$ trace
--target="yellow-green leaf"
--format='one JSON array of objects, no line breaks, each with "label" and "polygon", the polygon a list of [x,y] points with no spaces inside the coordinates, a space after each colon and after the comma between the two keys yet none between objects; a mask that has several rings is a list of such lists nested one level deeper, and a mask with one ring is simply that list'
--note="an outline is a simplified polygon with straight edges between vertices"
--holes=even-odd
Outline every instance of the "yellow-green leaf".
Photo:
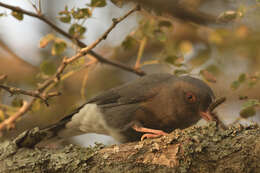
[{"label": "yellow-green leaf", "polygon": [[123,41],[122,45],[125,50],[127,50],[133,48],[137,43],[137,41],[131,36],[127,36],[125,40]]},{"label": "yellow-green leaf", "polygon": [[55,41],[52,47],[52,52],[51,50],[52,55],[59,55],[65,51],[67,47],[67,45],[65,41],[58,39],[60,40],[55,40]]},{"label": "yellow-green leaf", "polygon": [[76,38],[78,38],[82,37],[82,35],[86,32],[86,28],[81,25],[77,24],[73,24],[69,29],[69,34]]},{"label": "yellow-green leaf", "polygon": [[16,98],[15,96],[11,103],[12,106],[15,107],[21,107],[23,104],[23,99],[17,96]]},{"label": "yellow-green leaf", "polygon": [[3,121],[5,118],[4,112],[1,110],[0,111],[0,121]]},{"label": "yellow-green leaf", "polygon": [[18,12],[16,11],[12,11],[11,15],[16,18],[16,19],[21,21],[22,19],[23,21],[23,13]]},{"label": "yellow-green leaf", "polygon": [[51,41],[54,41],[52,40],[56,37],[52,34],[49,34],[45,35],[45,36],[41,38],[40,42],[39,47],[42,48],[46,47]]},{"label": "yellow-green leaf", "polygon": [[102,7],[106,6],[106,0],[91,0],[90,6],[95,7]]},{"label": "yellow-green leaf", "polygon": [[92,14],[90,9],[88,8],[79,8],[81,9],[73,10],[72,9],[72,14],[73,18],[78,19],[82,19],[90,17],[91,15]]},{"label": "yellow-green leaf", "polygon": [[49,75],[53,75],[56,71],[56,65],[52,62],[48,60],[45,60],[41,63],[40,68],[41,70],[44,74]]}]

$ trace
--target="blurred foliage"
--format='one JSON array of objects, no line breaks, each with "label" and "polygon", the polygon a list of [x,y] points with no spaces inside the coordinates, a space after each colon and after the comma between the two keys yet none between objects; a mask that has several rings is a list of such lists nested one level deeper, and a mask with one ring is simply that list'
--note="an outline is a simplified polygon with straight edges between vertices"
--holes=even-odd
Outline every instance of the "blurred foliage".
[{"label": "blurred foliage", "polygon": [[260,105],[260,101],[256,99],[249,99],[249,100],[245,102],[242,106],[242,110],[240,112],[240,116],[243,118],[248,118],[254,116],[256,113],[256,107],[259,107]]}]

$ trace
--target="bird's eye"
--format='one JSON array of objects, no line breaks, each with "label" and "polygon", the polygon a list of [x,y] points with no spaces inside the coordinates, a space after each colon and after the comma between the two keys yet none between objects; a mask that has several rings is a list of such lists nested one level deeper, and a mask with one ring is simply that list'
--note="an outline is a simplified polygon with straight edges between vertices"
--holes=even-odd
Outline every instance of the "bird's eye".
[{"label": "bird's eye", "polygon": [[186,94],[186,100],[191,103],[193,103],[197,101],[197,99],[195,95],[196,94],[194,94],[190,92],[189,92],[187,93]]}]

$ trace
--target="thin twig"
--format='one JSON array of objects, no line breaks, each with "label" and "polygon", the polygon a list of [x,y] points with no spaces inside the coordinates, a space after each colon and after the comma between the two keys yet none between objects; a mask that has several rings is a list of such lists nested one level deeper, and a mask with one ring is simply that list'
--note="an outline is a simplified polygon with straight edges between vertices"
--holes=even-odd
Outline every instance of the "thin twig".
[{"label": "thin twig", "polygon": [[136,69],[140,69],[140,64],[141,60],[144,50],[147,40],[147,38],[145,37],[141,40],[139,48],[136,62],[135,67]]},{"label": "thin twig", "polygon": [[[34,97],[30,102],[30,103],[23,106],[24,108],[19,111],[14,115],[5,120],[4,122],[0,123],[0,131],[9,126],[13,124],[17,118],[21,116],[31,109],[31,107],[37,99],[38,98],[45,98],[49,96],[49,97],[54,95],[56,95],[52,93],[48,93],[51,95],[46,94],[49,88],[48,87],[52,86],[52,85],[60,80],[64,71],[67,66],[75,61],[81,57],[87,54],[92,51],[93,48],[97,46],[100,42],[106,38],[108,34],[112,31],[114,27],[128,16],[135,11],[139,9],[139,7],[136,7],[123,16],[117,19],[113,19],[113,22],[106,32],[93,43],[89,46],[81,49],[77,54],[69,58],[65,57],[54,75],[48,79],[42,84],[40,85],[36,91],[32,91],[32,92],[22,90],[17,88],[13,88],[11,89],[8,87],[2,85],[2,87],[11,93],[18,93],[32,96]],[[0,1],[0,7],[2,3]]]},{"label": "thin twig", "polygon": [[106,39],[106,38],[111,31],[115,28],[118,23],[119,23],[135,11],[139,9],[139,7],[135,7],[135,8],[131,10],[123,16],[119,18],[115,19],[113,19],[113,23],[112,24],[102,36],[100,37],[90,45],[86,47],[81,49],[77,54],[69,58],[64,58],[61,64],[58,68],[54,76],[50,79],[46,81],[40,86],[39,91],[42,91],[46,89],[51,83],[57,81],[55,80],[60,80],[61,74],[63,73],[67,66],[81,57],[87,54],[94,48],[103,40]]},{"label": "thin twig", "polygon": [[45,93],[41,93],[38,91],[37,90],[33,91],[29,91],[18,88],[5,85],[0,84],[0,88],[1,88],[9,92],[11,95],[20,94],[26,95],[41,99],[47,106],[48,104],[48,99],[55,96],[58,96],[62,93],[58,92],[54,92],[46,94]]},{"label": "thin twig", "polygon": [[16,120],[29,110],[36,99],[35,97],[32,101],[29,102],[31,103],[29,103],[25,101],[24,100],[23,105],[19,110],[19,111],[15,113],[15,114],[11,116],[7,119],[3,121],[0,125],[0,131],[4,129],[7,129],[14,128],[14,124]]},{"label": "thin twig", "polygon": [[[84,48],[82,47],[87,47],[87,45],[81,41],[79,39],[75,38],[68,33],[63,30],[49,20],[43,15],[42,15],[25,10],[19,7],[13,6],[0,2],[0,6],[4,7],[13,11],[19,12],[29,16],[34,17],[44,22],[51,27],[56,31],[69,39],[73,41],[76,41],[76,43],[79,47]],[[126,71],[134,73],[140,76],[146,75],[145,74],[145,73],[139,69],[132,68],[123,64],[103,57],[92,50],[91,49],[88,53],[92,55],[101,63],[103,63],[114,66]],[[127,16],[134,12],[139,10],[140,8],[141,7],[137,6],[128,13],[130,14],[126,14]],[[121,18],[125,18],[124,16]]]}]

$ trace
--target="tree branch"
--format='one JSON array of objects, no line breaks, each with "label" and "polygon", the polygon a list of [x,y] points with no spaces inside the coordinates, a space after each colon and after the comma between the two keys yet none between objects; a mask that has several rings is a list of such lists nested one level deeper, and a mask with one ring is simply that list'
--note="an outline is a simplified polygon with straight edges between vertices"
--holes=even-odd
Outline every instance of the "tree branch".
[{"label": "tree branch", "polygon": [[[116,26],[119,23],[131,14],[136,11],[139,10],[139,6],[137,6],[131,10],[123,16],[119,18],[115,19],[113,19],[113,21],[112,25],[108,28],[106,32],[94,42],[91,45],[81,49],[77,54],[69,58],[65,57],[60,65],[57,70],[55,74],[40,85],[37,90],[33,91],[26,91],[18,88],[10,87],[4,85],[0,85],[0,88],[2,88],[6,90],[12,94],[20,94],[29,95],[35,97],[34,99],[32,99],[26,108],[25,111],[19,111],[19,116],[15,116],[15,117],[12,116],[0,124],[0,131],[7,127],[8,127],[8,123],[10,123],[9,126],[19,117],[26,113],[29,110],[36,100],[36,98],[38,98],[42,99],[48,105],[47,100],[49,97],[56,96],[54,93],[47,94],[47,89],[50,85],[59,81],[61,77],[61,76],[68,65],[72,63],[81,57],[87,54],[94,48],[103,40],[107,37],[107,36]],[[0,5],[1,7],[1,3],[0,1]]]},{"label": "tree branch", "polygon": [[48,102],[47,102],[49,98],[53,97],[58,96],[62,93],[58,92],[52,92],[47,94],[45,93],[41,93],[37,90],[33,91],[29,91],[18,88],[5,85],[0,84],[0,88],[1,88],[9,92],[11,95],[20,94],[26,95],[41,99],[41,100],[45,102],[46,105],[48,105]]},{"label": "tree branch", "polygon": [[165,172],[185,173],[183,172],[196,173],[200,172],[207,173],[221,173],[225,172],[248,173],[258,173],[260,170],[259,164],[260,160],[260,129],[256,126],[244,127],[240,125],[230,128],[226,130],[218,129],[214,123],[204,127],[198,127],[194,126],[184,130],[177,130],[166,136],[155,139],[109,146],[98,145],[92,148],[84,148],[73,145],[69,145],[63,148],[34,148],[33,145],[44,136],[37,128],[29,132],[25,132],[12,141],[8,142],[0,143],[0,172],[10,172],[14,173],[27,172],[54,172],[52,173],[60,172],[64,173],[83,172],[93,173],[100,172],[122,172],[126,173],[131,172]]},{"label": "tree branch", "polygon": [[[46,18],[44,15],[35,13],[22,9],[23,8],[13,6],[0,2],[0,6],[17,12],[22,13],[29,16],[34,17],[44,22],[54,29],[56,31],[72,41],[76,41],[77,45],[82,48],[85,47],[87,47],[87,45],[81,41],[79,39],[75,38],[68,33],[63,30]],[[141,76],[145,75],[145,73],[139,69],[135,69],[127,66],[118,62],[105,58],[92,50],[91,49],[88,53],[94,56],[99,62],[114,66],[126,71],[134,73],[140,76]],[[140,9],[137,7],[133,9],[129,15],[134,12]]]}]

